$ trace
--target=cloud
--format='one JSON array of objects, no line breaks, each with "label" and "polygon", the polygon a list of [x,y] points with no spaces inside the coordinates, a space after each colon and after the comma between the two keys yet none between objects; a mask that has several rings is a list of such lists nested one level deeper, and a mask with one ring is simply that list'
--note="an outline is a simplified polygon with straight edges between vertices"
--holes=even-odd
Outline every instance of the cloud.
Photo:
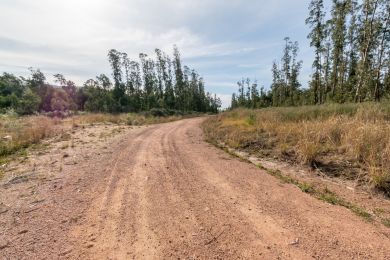
[{"label": "cloud", "polygon": [[226,94],[217,94],[217,98],[218,97],[220,98],[222,103],[222,107],[220,108],[224,109],[230,107],[231,103],[231,99],[232,95]]},{"label": "cloud", "polygon": [[[27,68],[31,66],[39,68],[50,74],[61,73],[80,84],[87,79],[101,73],[111,74],[106,57],[108,49],[114,48],[128,53],[130,57],[136,59],[141,51],[152,55],[155,48],[159,48],[171,54],[173,43],[178,45],[185,63],[197,70],[205,79],[208,90],[229,96],[235,83],[242,77],[256,78],[265,85],[269,85],[271,76],[270,69],[272,61],[280,55],[284,36],[290,35],[292,39],[302,42],[304,58],[308,60],[312,56],[305,39],[307,32],[304,23],[307,1],[263,0],[124,0],[70,0],[64,1],[42,0],[1,0],[0,5],[2,12],[0,19],[1,28],[0,35],[0,70],[19,74],[28,73]],[[305,68],[304,79],[310,72],[310,66]]]}]

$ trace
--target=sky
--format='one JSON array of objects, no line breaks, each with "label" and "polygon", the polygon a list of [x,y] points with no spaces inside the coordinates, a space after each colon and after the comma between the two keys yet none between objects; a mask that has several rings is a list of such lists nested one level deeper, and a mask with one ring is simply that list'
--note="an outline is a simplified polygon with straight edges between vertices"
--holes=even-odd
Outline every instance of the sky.
[{"label": "sky", "polygon": [[272,80],[271,69],[273,61],[280,59],[285,37],[289,37],[300,44],[299,58],[303,61],[303,68],[300,79],[303,86],[307,86],[311,70],[313,52],[306,37],[310,29],[305,24],[309,0],[147,0],[0,0],[0,72],[9,72],[21,76],[29,76],[28,67],[39,68],[46,74],[49,81],[53,81],[52,74],[60,73],[80,86],[85,81],[102,73],[111,75],[107,57],[108,50],[113,48],[126,53],[136,61],[140,52],[153,55],[156,47],[170,54],[175,43],[182,54],[183,63],[196,70],[205,80],[207,90],[218,95],[221,99],[225,108],[230,104],[231,94],[237,90],[236,82],[245,77],[257,80],[259,85],[268,89]]}]

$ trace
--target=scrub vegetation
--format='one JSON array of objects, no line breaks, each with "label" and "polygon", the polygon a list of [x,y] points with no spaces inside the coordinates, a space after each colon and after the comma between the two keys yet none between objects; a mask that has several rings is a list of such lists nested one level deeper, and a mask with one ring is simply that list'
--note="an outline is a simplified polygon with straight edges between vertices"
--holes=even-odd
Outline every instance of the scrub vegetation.
[{"label": "scrub vegetation", "polygon": [[390,103],[364,103],[362,104],[348,104],[312,106],[270,108],[253,110],[249,109],[236,109],[219,115],[206,121],[204,125],[205,132],[209,139],[215,142],[221,142],[233,148],[244,150],[262,157],[270,157],[308,165],[319,169],[330,176],[356,180],[362,184],[370,184],[374,188],[390,194]]}]

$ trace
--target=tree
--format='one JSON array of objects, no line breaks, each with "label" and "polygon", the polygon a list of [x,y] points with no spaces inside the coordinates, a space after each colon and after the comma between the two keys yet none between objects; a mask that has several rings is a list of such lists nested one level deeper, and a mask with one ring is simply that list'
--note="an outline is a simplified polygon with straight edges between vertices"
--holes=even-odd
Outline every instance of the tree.
[{"label": "tree", "polygon": [[174,56],[173,63],[171,58],[159,49],[155,50],[157,58],[153,59],[147,55],[140,53],[140,62],[131,60],[127,54],[113,49],[108,52],[108,58],[112,71],[113,85],[110,78],[102,73],[94,79],[87,80],[82,87],[78,87],[75,83],[65,78],[63,74],[54,74],[56,87],[45,82],[46,78],[41,71],[30,68],[31,76],[27,79],[5,73],[0,76],[0,113],[12,108],[20,114],[29,114],[39,111],[45,112],[75,110],[84,110],[94,112],[116,113],[125,112],[136,112],[152,110],[158,114],[174,114],[173,108],[185,111],[216,112],[220,108],[220,101],[217,97],[205,92],[205,84],[203,78],[194,70],[182,64],[178,48],[174,45]]},{"label": "tree", "polygon": [[359,43],[360,59],[358,65],[358,71],[359,75],[355,95],[355,102],[361,102],[365,96],[366,93],[363,93],[362,88],[364,84],[366,88],[369,88],[370,80],[370,76],[372,60],[371,60],[375,35],[375,22],[377,18],[377,12],[380,0],[364,0],[362,6],[362,12],[359,17],[360,23],[359,33],[359,37],[360,45]]},{"label": "tree", "polygon": [[278,64],[274,61],[272,68],[273,81],[271,86],[273,105],[277,106],[296,105],[298,97],[299,88],[301,84],[298,79],[302,65],[302,61],[298,61],[298,55],[299,49],[298,42],[293,42],[287,37],[283,40],[285,40],[285,46],[283,51],[283,55],[281,59],[281,67],[279,68]]},{"label": "tree", "polygon": [[350,21],[347,34],[347,45],[348,49],[347,54],[347,83],[346,96],[342,101],[351,101],[352,92],[357,85],[358,63],[358,48],[359,50],[358,41],[358,31],[357,18],[357,14],[359,10],[359,6],[356,1],[352,1],[351,4],[350,15],[351,13]]},{"label": "tree", "polygon": [[333,49],[332,54],[332,58],[333,64],[331,76],[331,92],[332,98],[335,98],[336,91],[339,91],[339,95],[344,95],[343,90],[345,78],[345,66],[344,53],[346,46],[346,40],[345,38],[347,33],[346,22],[347,15],[351,7],[351,0],[333,0],[332,14],[331,25],[331,34]]},{"label": "tree", "polygon": [[19,100],[22,96],[26,88],[26,87],[23,83],[23,81],[12,74],[7,73],[3,73],[3,74],[0,78],[0,109],[4,111],[6,109],[13,109],[18,110]]},{"label": "tree", "polygon": [[374,87],[373,94],[375,101],[379,101],[382,95],[383,90],[381,84],[381,78],[383,71],[383,66],[386,59],[386,49],[390,49],[390,2],[383,2],[384,5],[382,9],[379,18],[378,25],[378,36],[379,40],[377,49],[376,62],[375,70]]},{"label": "tree", "polygon": [[315,47],[315,58],[312,65],[315,71],[313,75],[312,84],[313,97],[314,97],[313,101],[315,104],[323,102],[322,98],[324,98],[320,96],[320,90],[322,87],[321,79],[322,77],[322,54],[324,49],[325,29],[324,19],[325,15],[324,9],[323,0],[311,0],[309,7],[309,16],[306,20],[306,24],[308,24],[312,30],[311,31],[308,36],[308,39],[310,39],[310,46]]},{"label": "tree", "polygon": [[30,88],[26,88],[23,93],[18,103],[18,105],[16,110],[18,114],[25,115],[32,114],[38,111],[41,100],[39,96],[33,92]]},{"label": "tree", "polygon": [[176,79],[175,90],[176,108],[180,110],[185,110],[185,97],[184,88],[185,90],[184,74],[182,69],[180,53],[177,47],[178,46],[174,46],[174,56],[173,63],[175,78]]}]

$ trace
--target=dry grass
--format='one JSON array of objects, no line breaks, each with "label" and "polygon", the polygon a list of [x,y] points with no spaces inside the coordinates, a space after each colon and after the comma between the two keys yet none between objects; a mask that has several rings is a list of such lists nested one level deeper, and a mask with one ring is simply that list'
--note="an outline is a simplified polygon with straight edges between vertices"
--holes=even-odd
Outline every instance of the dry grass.
[{"label": "dry grass", "polygon": [[271,156],[317,167],[324,171],[341,177],[358,179],[365,183],[369,183],[376,188],[390,193],[390,104],[379,104],[367,103],[358,105],[353,104],[317,106],[290,108],[271,108],[259,110],[240,109],[224,113],[205,122],[204,127],[206,134],[211,140],[225,143],[232,147],[246,150],[264,156]]},{"label": "dry grass", "polygon": [[71,121],[73,125],[93,124],[100,123],[126,124],[127,125],[136,125],[134,126],[152,124],[169,122],[181,119],[184,117],[182,116],[170,116],[162,117],[148,116],[140,114],[132,113],[126,114],[91,114],[77,115],[70,118],[66,119],[66,121]]},{"label": "dry grass", "polygon": [[43,139],[57,134],[60,128],[60,120],[52,119],[42,116],[36,116],[32,117],[19,118],[11,117],[2,117],[0,123],[0,156],[4,156],[12,154],[20,150],[38,142]]},{"label": "dry grass", "polygon": [[116,115],[106,114],[88,114],[78,115],[63,119],[51,118],[44,116],[38,116],[20,117],[11,114],[7,115],[0,115],[0,159],[20,151],[34,144],[39,143],[42,139],[58,135],[62,135],[62,139],[67,136],[66,132],[75,127],[83,125],[88,125],[100,123],[122,124],[131,125],[143,125],[168,122],[181,119],[183,116],[156,117],[137,114],[120,114]]}]

